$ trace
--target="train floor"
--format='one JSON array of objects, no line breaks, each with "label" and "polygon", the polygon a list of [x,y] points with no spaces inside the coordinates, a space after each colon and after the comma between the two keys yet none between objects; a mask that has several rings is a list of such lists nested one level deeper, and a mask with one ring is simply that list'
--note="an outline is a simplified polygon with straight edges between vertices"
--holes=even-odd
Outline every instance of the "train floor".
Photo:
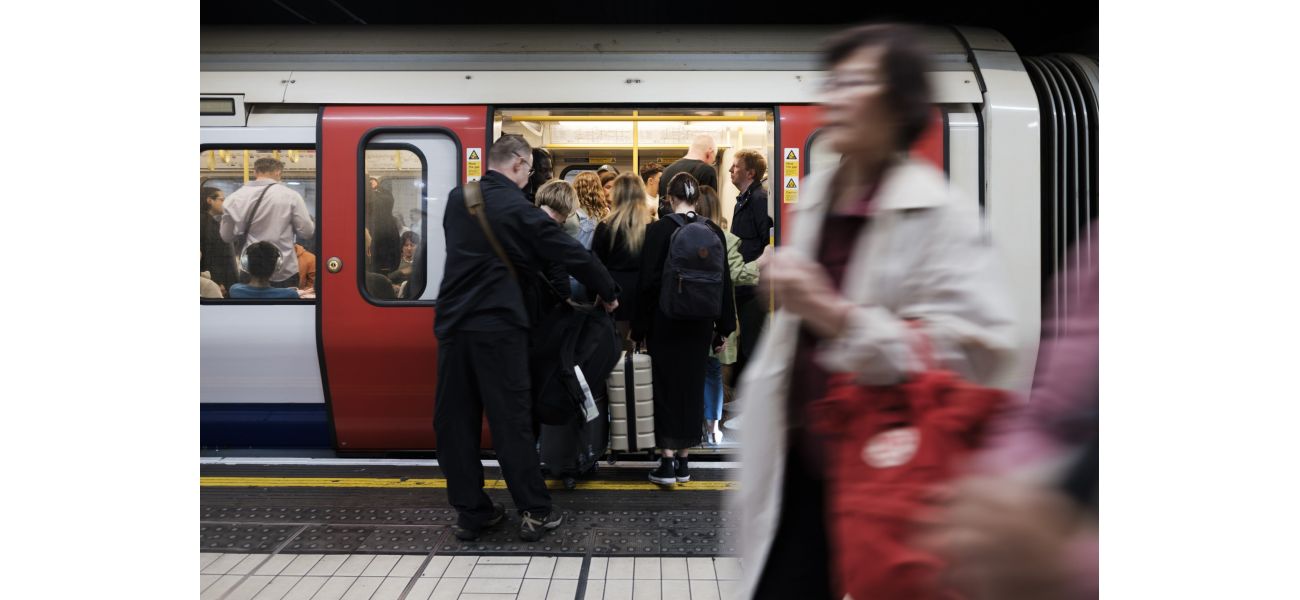
[{"label": "train floor", "polygon": [[456,513],[448,504],[443,474],[434,460],[273,459],[208,458],[201,461],[200,583],[202,599],[224,600],[357,599],[380,600],[504,599],[719,600],[732,597],[738,586],[741,566],[732,515],[725,507],[726,496],[735,489],[737,472],[731,463],[693,461],[691,482],[665,490],[645,479],[653,462],[600,463],[600,468],[570,491],[558,480],[548,481],[555,506],[565,517],[562,525],[536,543],[518,540],[519,521],[495,461],[485,460],[485,486],[490,496],[507,507],[507,522],[472,542],[463,542],[451,535]]}]

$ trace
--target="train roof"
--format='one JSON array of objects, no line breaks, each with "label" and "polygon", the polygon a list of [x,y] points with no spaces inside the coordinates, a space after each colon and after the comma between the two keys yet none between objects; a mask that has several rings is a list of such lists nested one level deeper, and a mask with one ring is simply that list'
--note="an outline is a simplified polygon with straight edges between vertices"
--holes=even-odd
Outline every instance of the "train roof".
[{"label": "train roof", "polygon": [[[662,70],[722,70],[801,71],[819,70],[821,44],[843,26],[775,25],[733,26],[498,26],[325,26],[308,28],[276,26],[209,26],[200,28],[200,63],[202,71],[501,71]],[[934,53],[934,70],[969,70],[967,43],[952,28],[920,27],[923,43]]]}]

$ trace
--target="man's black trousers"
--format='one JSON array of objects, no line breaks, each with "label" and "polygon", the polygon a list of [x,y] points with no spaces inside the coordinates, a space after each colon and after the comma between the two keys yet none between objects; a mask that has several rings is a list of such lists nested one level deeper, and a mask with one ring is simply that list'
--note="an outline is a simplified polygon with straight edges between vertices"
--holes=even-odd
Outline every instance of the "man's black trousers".
[{"label": "man's black trousers", "polygon": [[550,514],[551,498],[541,473],[533,422],[528,359],[528,337],[524,330],[493,332],[459,331],[438,341],[438,376],[434,422],[439,462],[447,479],[449,501],[459,511],[459,525],[476,530],[493,515],[493,505],[483,489],[484,477],[480,456],[482,415],[485,411],[499,463],[516,508],[521,514],[526,511],[536,518]]}]

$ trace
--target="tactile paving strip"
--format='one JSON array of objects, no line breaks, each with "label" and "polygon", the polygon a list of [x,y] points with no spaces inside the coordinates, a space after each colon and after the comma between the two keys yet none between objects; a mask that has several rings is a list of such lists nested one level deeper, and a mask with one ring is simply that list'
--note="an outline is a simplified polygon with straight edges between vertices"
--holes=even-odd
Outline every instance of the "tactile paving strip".
[{"label": "tactile paving strip", "polygon": [[223,523],[206,523],[200,522],[201,551],[250,552],[270,552],[289,538],[301,526],[287,525],[246,525]]},{"label": "tactile paving strip", "polygon": [[439,542],[447,529],[443,527],[377,527],[375,532],[366,538],[356,550],[362,553],[429,553],[439,547]]},{"label": "tactile paving strip", "polygon": [[214,522],[319,523],[395,525],[450,525],[455,523],[456,515],[454,509],[413,509],[409,508],[377,509],[326,507],[298,508],[274,508],[256,507],[252,508],[213,506],[201,507],[201,520]]},{"label": "tactile paving strip", "polygon": [[357,551],[361,544],[378,531],[376,527],[342,526],[322,525],[324,526],[311,526],[298,535],[294,540],[282,550],[287,553],[351,553]]},{"label": "tactile paving strip", "polygon": [[576,510],[566,518],[566,527],[571,524],[575,527],[587,529],[598,528],[623,529],[657,529],[660,525],[654,511],[602,511]]},{"label": "tactile paving strip", "polygon": [[697,529],[673,528],[661,532],[660,538],[661,552],[665,555],[681,555],[732,556],[739,555],[734,532],[730,530],[714,528]]},{"label": "tactile paving strip", "polygon": [[657,522],[660,527],[696,528],[710,528],[736,526],[736,520],[730,511],[713,510],[715,511],[663,511],[657,512]]},{"label": "tactile paving strip", "polygon": [[656,530],[622,530],[598,528],[592,531],[594,548],[593,552],[597,555],[660,555],[660,532]]}]

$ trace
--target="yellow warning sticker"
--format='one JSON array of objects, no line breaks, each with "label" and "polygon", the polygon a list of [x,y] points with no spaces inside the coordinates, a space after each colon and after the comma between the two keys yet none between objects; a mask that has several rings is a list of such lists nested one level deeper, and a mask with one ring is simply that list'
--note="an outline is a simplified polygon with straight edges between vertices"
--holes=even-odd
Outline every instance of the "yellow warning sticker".
[{"label": "yellow warning sticker", "polygon": [[482,148],[468,148],[466,155],[466,181],[478,181],[482,176]]},{"label": "yellow warning sticker", "polygon": [[793,203],[797,202],[798,194],[798,179],[800,175],[799,154],[799,148],[784,148],[782,153],[784,166],[783,174],[785,183],[783,187],[784,203]]}]

